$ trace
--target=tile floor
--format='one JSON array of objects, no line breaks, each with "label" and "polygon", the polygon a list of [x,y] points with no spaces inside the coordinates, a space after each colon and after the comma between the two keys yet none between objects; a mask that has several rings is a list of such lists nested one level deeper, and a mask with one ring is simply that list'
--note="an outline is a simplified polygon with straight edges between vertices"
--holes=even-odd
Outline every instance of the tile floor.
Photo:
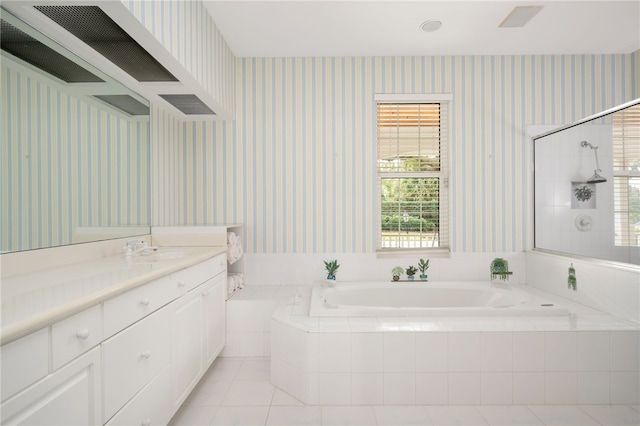
[{"label": "tile floor", "polygon": [[600,425],[640,425],[640,406],[604,406],[600,405],[578,406],[406,406],[307,406],[270,384],[270,359],[262,357],[219,357],[171,421],[169,426],[186,425],[395,425],[399,426],[418,425],[573,425],[577,426]]}]

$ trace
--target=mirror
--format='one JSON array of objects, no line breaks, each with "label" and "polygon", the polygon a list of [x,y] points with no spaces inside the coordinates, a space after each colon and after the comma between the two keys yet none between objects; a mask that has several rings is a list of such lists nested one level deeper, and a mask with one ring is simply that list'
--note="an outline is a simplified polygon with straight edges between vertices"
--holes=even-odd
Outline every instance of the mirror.
[{"label": "mirror", "polygon": [[2,86],[1,115],[1,179],[0,214],[1,236],[0,251],[4,253],[148,234],[150,230],[150,148],[149,105],[148,101],[60,46],[2,8],[0,15],[2,22],[1,82]]},{"label": "mirror", "polygon": [[572,125],[557,129],[534,138],[534,245],[536,249],[631,264],[640,266],[640,99],[630,102]]}]

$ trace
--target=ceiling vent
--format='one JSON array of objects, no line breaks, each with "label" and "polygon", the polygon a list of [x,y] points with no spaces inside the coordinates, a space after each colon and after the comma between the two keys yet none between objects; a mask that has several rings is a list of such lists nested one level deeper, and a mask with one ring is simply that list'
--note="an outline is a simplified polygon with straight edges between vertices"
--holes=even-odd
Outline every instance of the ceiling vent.
[{"label": "ceiling vent", "polygon": [[107,15],[97,6],[51,5],[53,6],[33,6],[38,10],[97,51],[130,75],[140,82],[156,82],[179,81],[175,77]]},{"label": "ceiling vent", "polygon": [[1,23],[0,41],[1,49],[25,62],[65,82],[70,83],[104,82],[105,81],[87,70],[53,49],[32,37],[3,19]]},{"label": "ceiling vent", "polygon": [[95,95],[93,96],[108,104],[132,116],[143,115],[149,115],[150,110],[148,106],[129,95]]},{"label": "ceiling vent", "polygon": [[168,94],[164,95],[158,95],[186,115],[201,114],[215,115],[214,111],[213,111],[195,95],[191,94]]}]

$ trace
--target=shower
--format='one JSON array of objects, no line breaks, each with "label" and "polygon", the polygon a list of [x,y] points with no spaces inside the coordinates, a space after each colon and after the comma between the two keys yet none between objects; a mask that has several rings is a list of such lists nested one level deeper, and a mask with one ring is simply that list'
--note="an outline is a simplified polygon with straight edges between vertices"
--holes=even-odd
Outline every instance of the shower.
[{"label": "shower", "polygon": [[598,155],[597,152],[598,146],[595,146],[590,143],[586,141],[582,141],[580,146],[584,148],[589,147],[594,151],[596,166],[593,176],[587,180],[587,183],[599,183],[606,182],[606,178],[600,176],[599,172],[603,171],[599,167]]}]

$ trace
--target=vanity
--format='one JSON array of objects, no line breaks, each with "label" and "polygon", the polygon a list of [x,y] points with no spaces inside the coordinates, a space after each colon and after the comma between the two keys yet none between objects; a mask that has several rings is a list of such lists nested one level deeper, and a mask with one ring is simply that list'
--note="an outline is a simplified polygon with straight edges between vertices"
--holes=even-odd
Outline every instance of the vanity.
[{"label": "vanity", "polygon": [[[226,247],[215,246],[187,247],[160,247],[156,252],[127,258],[122,251],[122,240],[33,251],[28,261],[18,258],[9,262],[3,255],[1,352],[2,368],[0,424],[119,425],[126,424],[153,425],[167,424],[225,345]],[[42,263],[53,262],[45,257],[68,258],[65,251],[99,252],[101,258],[83,254],[87,258],[61,266],[47,267],[34,271],[28,264],[39,256]],[[23,273],[12,274],[3,267],[10,265]]]}]

